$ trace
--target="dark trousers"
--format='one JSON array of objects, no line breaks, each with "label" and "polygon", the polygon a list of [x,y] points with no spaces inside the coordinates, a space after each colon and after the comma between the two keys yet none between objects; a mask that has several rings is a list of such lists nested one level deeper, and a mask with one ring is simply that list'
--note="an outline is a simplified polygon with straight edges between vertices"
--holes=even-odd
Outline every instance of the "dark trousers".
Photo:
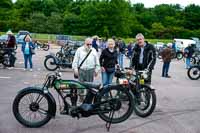
[{"label": "dark trousers", "polygon": [[168,75],[169,68],[170,66],[170,62],[164,62],[163,65],[162,71],[162,75],[163,77],[167,77]]},{"label": "dark trousers", "polygon": [[32,63],[32,54],[27,54],[29,55],[25,54],[24,55],[24,61],[25,67],[27,70],[28,62],[29,62],[30,66],[31,70],[33,66]]}]

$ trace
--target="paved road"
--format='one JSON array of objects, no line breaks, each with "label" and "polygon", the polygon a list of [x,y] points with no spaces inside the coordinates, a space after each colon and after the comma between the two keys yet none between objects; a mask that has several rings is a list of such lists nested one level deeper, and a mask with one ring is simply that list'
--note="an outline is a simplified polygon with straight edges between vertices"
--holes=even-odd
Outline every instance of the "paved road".
[{"label": "paved road", "polygon": [[[190,81],[186,75],[186,70],[184,69],[184,65],[182,61],[173,61],[171,65],[170,71],[171,79],[168,79],[160,77],[161,71],[162,62],[158,61],[157,62],[155,69],[153,73],[153,85],[156,89],[157,99],[157,104],[155,112],[147,118],[139,118],[134,114],[126,121],[120,124],[114,125],[113,124],[110,132],[117,133],[186,133],[200,133],[200,129],[199,125],[200,121],[200,81]],[[48,124],[40,128],[32,129],[24,127],[17,122],[13,116],[12,111],[12,103],[14,98],[19,90],[25,87],[30,86],[34,84],[41,84],[44,79],[45,75],[48,73],[43,66],[44,56],[50,52],[42,51],[38,50],[36,55],[33,57],[34,67],[34,71],[32,72],[26,71],[25,73],[23,70],[23,59],[20,51],[18,49],[16,68],[11,70],[0,68],[0,133],[80,133],[101,133],[106,132],[105,123],[101,119],[96,116],[80,119],[81,120],[74,119],[68,116],[61,116],[58,112],[56,118],[51,120]],[[63,77],[69,80],[73,75],[71,70],[64,70]],[[100,77],[96,78],[96,82],[100,82]],[[55,50],[50,50],[55,52]]]}]

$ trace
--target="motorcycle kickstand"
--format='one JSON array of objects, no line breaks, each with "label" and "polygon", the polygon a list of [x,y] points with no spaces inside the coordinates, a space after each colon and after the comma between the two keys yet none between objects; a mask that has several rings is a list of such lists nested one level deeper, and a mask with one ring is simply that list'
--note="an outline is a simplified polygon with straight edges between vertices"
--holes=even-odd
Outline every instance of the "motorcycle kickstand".
[{"label": "motorcycle kickstand", "polygon": [[114,110],[112,110],[109,115],[110,116],[108,117],[112,119],[108,122],[106,122],[106,127],[108,133],[110,130],[111,125],[114,113]]}]

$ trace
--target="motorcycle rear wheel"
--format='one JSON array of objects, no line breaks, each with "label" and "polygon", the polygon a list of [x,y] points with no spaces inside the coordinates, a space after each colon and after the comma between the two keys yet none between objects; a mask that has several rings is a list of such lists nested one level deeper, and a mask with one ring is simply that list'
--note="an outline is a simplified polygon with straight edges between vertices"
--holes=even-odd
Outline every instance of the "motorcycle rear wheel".
[{"label": "motorcycle rear wheel", "polygon": [[[131,115],[134,109],[134,105],[133,94],[131,93],[127,90],[123,88],[119,87],[114,87],[116,88],[111,88],[105,91],[102,91],[97,99],[97,103],[109,100],[116,99],[116,105],[113,105],[116,107],[114,111],[113,118],[110,118],[110,113],[113,112],[109,109],[111,108],[111,105],[109,103],[105,103],[101,105],[100,106],[100,111],[98,113],[99,117],[103,120],[107,122],[109,122],[113,124],[120,123],[128,119]],[[107,110],[110,110],[106,112],[105,111]],[[127,110],[126,108],[127,106]],[[102,112],[103,110],[104,112]]]}]

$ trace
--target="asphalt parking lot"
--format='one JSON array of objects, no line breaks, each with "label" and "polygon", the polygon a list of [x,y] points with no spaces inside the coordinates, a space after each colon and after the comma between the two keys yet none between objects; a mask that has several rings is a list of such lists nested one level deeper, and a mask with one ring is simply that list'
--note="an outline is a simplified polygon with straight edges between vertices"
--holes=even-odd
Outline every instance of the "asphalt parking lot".
[{"label": "asphalt parking lot", "polygon": [[[192,81],[187,77],[186,72],[183,61],[178,61],[174,60],[171,64],[170,73],[169,73],[172,78],[161,78],[161,72],[162,62],[158,60],[153,74],[152,84],[156,90],[157,98],[157,105],[155,110],[153,114],[147,118],[139,118],[134,114],[126,121],[120,124],[112,125],[110,132],[117,133],[200,133],[200,125],[199,127],[200,119],[200,80]],[[0,133],[80,133],[101,133],[106,132],[105,126],[105,122],[101,120],[98,116],[94,116],[87,118],[83,118],[78,120],[71,117],[60,115],[58,111],[55,119],[52,119],[49,123],[44,126],[40,128],[27,128],[19,124],[15,119],[12,112],[12,102],[18,91],[25,87],[30,86],[37,84],[41,84],[44,79],[46,74],[49,73],[44,67],[43,62],[44,58],[49,52],[47,51],[37,50],[36,54],[33,58],[33,63],[34,67],[33,72],[25,71],[23,69],[23,59],[22,54],[18,48],[16,67],[11,70],[5,69],[0,66]],[[72,70],[68,69],[62,71],[63,77],[67,79],[72,79],[73,75]],[[96,78],[95,82],[101,82],[100,76]],[[51,52],[55,52],[59,49],[51,49]]]}]

